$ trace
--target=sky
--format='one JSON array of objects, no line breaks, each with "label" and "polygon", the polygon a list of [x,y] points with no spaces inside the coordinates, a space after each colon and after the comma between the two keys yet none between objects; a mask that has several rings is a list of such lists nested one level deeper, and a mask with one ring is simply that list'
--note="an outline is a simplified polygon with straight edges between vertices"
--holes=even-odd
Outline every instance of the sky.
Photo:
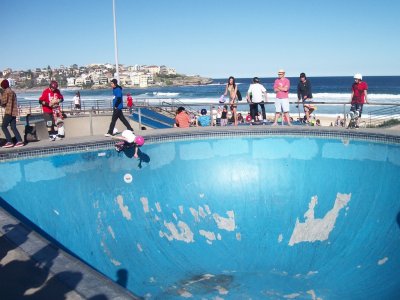
[{"label": "sky", "polygon": [[[400,2],[390,0],[338,1],[326,0],[291,0],[281,1],[257,0],[249,1],[229,0],[115,0],[119,64],[128,65],[165,65],[176,69],[178,73],[216,78],[239,77],[269,77],[276,76],[278,69],[285,68],[287,76],[296,76],[303,71],[309,76],[352,76],[355,72],[370,76],[377,75],[400,75]],[[26,70],[50,66],[54,68],[75,64],[82,66],[94,63],[115,63],[113,13],[113,0],[12,0],[2,7],[3,34],[0,50],[0,69]]]}]

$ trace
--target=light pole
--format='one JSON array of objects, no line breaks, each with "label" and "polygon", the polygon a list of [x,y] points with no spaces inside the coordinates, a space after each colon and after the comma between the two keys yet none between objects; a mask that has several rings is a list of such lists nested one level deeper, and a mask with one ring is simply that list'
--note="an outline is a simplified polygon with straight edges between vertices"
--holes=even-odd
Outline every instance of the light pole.
[{"label": "light pole", "polygon": [[115,55],[116,73],[116,79],[118,80],[118,84],[120,84],[119,73],[118,53],[117,38],[116,22],[115,9],[115,0],[112,1],[113,5],[113,14],[114,32],[114,49]]}]

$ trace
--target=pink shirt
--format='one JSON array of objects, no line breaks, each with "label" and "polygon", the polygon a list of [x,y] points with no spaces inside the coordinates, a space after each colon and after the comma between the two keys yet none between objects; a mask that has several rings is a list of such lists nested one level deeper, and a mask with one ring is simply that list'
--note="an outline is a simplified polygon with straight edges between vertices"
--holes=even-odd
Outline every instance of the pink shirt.
[{"label": "pink shirt", "polygon": [[281,78],[279,78],[275,80],[274,85],[274,90],[278,87],[287,87],[287,91],[280,91],[276,92],[276,98],[281,99],[289,98],[288,97],[290,85],[290,80],[285,77]]}]

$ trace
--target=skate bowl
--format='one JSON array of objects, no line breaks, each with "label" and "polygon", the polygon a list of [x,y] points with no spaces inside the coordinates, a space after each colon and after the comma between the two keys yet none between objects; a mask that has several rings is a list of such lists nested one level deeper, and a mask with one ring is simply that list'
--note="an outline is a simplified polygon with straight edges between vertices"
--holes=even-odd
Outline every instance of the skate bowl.
[{"label": "skate bowl", "polygon": [[85,262],[116,282],[119,274],[124,273],[126,289],[144,299],[400,299],[400,294],[400,141],[399,137],[347,131],[305,131],[292,129],[288,131],[279,130],[207,131],[184,131],[170,135],[149,135],[137,161],[129,150],[118,154],[109,142],[95,149],[89,147],[85,150],[2,161],[0,185],[1,198],[61,245]]}]

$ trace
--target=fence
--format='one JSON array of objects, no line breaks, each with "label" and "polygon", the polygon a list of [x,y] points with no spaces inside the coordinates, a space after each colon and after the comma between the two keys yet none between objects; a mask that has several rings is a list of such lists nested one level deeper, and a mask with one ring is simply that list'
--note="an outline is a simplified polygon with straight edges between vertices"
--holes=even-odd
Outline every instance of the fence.
[{"label": "fence", "polygon": [[[184,106],[187,112],[197,115],[201,108],[207,108],[212,116],[216,114],[217,107],[225,104],[217,103],[185,103],[175,99],[160,99],[158,104],[150,103],[155,99],[144,99],[135,103],[135,108],[138,112],[139,116],[139,126],[142,127],[140,115],[141,108],[145,108],[154,110],[164,114],[170,117],[174,117],[176,109],[180,106]],[[363,121],[366,127],[375,127],[391,119],[400,120],[400,103],[374,103],[364,105]],[[89,116],[105,114],[112,114],[112,100],[85,100],[81,102],[81,109],[75,109],[73,101],[65,101],[61,104],[63,112],[68,116],[75,116],[84,115]],[[41,106],[38,101],[32,101],[27,100],[23,101],[18,101],[19,109],[19,118],[28,115],[26,114],[35,115],[41,114]],[[313,102],[314,105],[318,105],[319,109],[321,108],[335,106],[336,108],[333,114],[342,115],[346,123],[347,113],[350,109],[350,104],[341,102]],[[296,107],[297,102],[291,102],[291,114],[294,118],[297,112],[303,114],[302,109]],[[248,104],[244,101],[238,103],[238,110],[243,112],[248,111]],[[274,112],[274,107],[268,108],[269,105],[273,105],[273,102],[265,103],[269,112]],[[4,116],[4,109],[0,108],[0,122],[1,124]],[[125,112],[129,111],[125,107]]]}]

